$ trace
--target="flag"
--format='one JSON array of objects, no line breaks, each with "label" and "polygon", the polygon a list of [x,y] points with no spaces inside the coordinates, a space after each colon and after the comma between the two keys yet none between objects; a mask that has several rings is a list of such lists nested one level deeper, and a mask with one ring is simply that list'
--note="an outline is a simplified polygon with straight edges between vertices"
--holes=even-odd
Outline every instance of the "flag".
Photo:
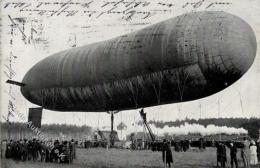
[{"label": "flag", "polygon": [[29,112],[28,121],[29,122],[31,121],[33,126],[36,127],[41,128],[42,111],[42,110],[41,106],[40,108],[29,108]]}]

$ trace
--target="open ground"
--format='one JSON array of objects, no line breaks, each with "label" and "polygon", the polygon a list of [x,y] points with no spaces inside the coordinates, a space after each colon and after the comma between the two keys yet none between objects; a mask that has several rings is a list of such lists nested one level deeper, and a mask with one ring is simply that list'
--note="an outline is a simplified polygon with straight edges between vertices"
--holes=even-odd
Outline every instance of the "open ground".
[{"label": "open ground", "polygon": [[[163,168],[162,156],[161,152],[153,152],[149,150],[138,150],[116,149],[111,149],[107,150],[103,148],[92,148],[88,149],[77,149],[77,159],[71,164],[46,163],[37,161],[36,162],[30,161],[22,162],[18,162],[11,160],[3,159],[1,165],[2,168],[43,168],[41,167],[48,168],[121,168],[125,167],[130,168]],[[215,148],[208,148],[202,151],[198,149],[191,149],[186,152],[174,152],[173,149],[174,168],[212,168],[216,167],[216,152]],[[230,166],[229,150],[227,150],[227,156],[228,158],[227,167],[231,167]],[[240,156],[240,152],[238,152],[239,167],[242,167],[242,164]],[[260,167],[260,165],[256,166],[250,168],[256,168]]]}]

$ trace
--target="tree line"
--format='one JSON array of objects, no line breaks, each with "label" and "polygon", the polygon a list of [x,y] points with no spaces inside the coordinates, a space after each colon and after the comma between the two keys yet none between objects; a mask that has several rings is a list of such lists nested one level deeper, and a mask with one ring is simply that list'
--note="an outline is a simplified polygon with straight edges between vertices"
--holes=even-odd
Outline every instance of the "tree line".
[{"label": "tree line", "polygon": [[[71,125],[61,124],[43,124],[39,130],[44,133],[49,134],[54,134],[59,135],[60,133],[65,134],[74,134],[74,135],[78,134],[91,135],[93,130],[92,131],[92,127],[84,125],[82,126]],[[22,132],[23,133],[28,133],[28,134],[32,132],[28,127],[29,126],[25,123],[17,122],[2,122],[1,125],[1,133],[6,132],[8,131],[13,134],[18,134]]]}]

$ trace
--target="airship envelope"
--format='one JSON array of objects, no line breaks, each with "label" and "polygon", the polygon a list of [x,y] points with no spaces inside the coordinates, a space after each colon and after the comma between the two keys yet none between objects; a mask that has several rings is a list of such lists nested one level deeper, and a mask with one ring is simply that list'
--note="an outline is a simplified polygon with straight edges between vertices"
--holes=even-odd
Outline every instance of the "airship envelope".
[{"label": "airship envelope", "polygon": [[44,108],[59,111],[72,111],[101,112],[111,110],[122,110],[153,106],[170,103],[194,100],[208,96],[218,92],[229,86],[239,79],[250,67],[254,60],[256,53],[256,39],[253,31],[249,25],[245,21],[240,18],[225,12],[207,12],[205,11],[185,14],[150,26],[141,30],[109,40],[67,50],[54,54],[44,59],[35,65],[28,71],[23,80],[25,86],[20,88],[23,96],[31,102]]}]

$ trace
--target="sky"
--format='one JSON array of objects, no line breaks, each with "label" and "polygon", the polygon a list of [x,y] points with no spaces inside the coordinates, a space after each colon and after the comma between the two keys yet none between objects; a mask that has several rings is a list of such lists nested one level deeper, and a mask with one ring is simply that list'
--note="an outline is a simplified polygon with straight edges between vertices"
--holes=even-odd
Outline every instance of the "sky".
[{"label": "sky", "polygon": [[[36,63],[48,56],[56,52],[71,48],[74,46],[80,46],[97,42],[112,38],[138,30],[155,23],[192,11],[201,11],[205,10],[214,11],[225,11],[240,17],[249,23],[253,29],[257,38],[258,47],[260,42],[260,0],[195,0],[170,0],[162,1],[158,0],[136,1],[142,3],[137,7],[130,8],[144,13],[136,13],[129,19],[129,15],[112,14],[108,12],[110,7],[120,0],[96,1],[88,1],[74,0],[70,2],[84,2],[85,6],[75,6],[71,5],[68,9],[74,9],[79,11],[73,16],[65,17],[65,14],[54,14],[54,16],[40,15],[34,12],[22,11],[24,9],[35,9],[39,2],[27,0],[24,6],[17,4],[10,4],[7,0],[3,0],[1,8],[2,15],[1,51],[1,122],[8,114],[8,102],[13,99],[7,94],[11,89],[11,95],[15,98],[14,103],[15,109],[21,113],[27,118],[28,114],[28,108],[37,106],[27,101],[20,93],[19,87],[12,86],[10,90],[10,85],[5,83],[8,78],[5,72],[10,72],[10,55],[12,58],[11,67],[14,74],[12,80],[21,81],[26,72]],[[260,117],[260,51],[257,50],[256,58],[252,66],[244,76],[235,83],[226,89],[211,96],[201,99],[189,102],[170,104],[145,108],[148,120],[173,121],[188,118],[198,119],[203,118]],[[59,112],[43,109],[42,124],[49,124],[53,123],[60,124],[87,125],[97,128],[110,129],[110,116],[106,113],[80,112]],[[129,129],[135,129],[136,123],[141,119],[139,113],[140,108],[135,110],[128,110],[115,114],[115,125],[124,122]],[[25,25],[20,24],[11,32],[11,18],[25,18]],[[131,7],[130,1],[124,1],[116,5],[116,11],[125,11],[127,3]],[[60,8],[54,5],[47,5],[41,4],[40,9],[47,10]],[[10,118],[11,121],[27,122],[16,116]],[[148,11],[152,14],[145,18]],[[24,32],[26,42],[22,40]],[[56,0],[59,2],[68,2],[63,0]],[[110,2],[110,4],[106,4],[103,2]],[[11,2],[20,2],[14,0]],[[19,6],[14,8],[15,5]]]}]

